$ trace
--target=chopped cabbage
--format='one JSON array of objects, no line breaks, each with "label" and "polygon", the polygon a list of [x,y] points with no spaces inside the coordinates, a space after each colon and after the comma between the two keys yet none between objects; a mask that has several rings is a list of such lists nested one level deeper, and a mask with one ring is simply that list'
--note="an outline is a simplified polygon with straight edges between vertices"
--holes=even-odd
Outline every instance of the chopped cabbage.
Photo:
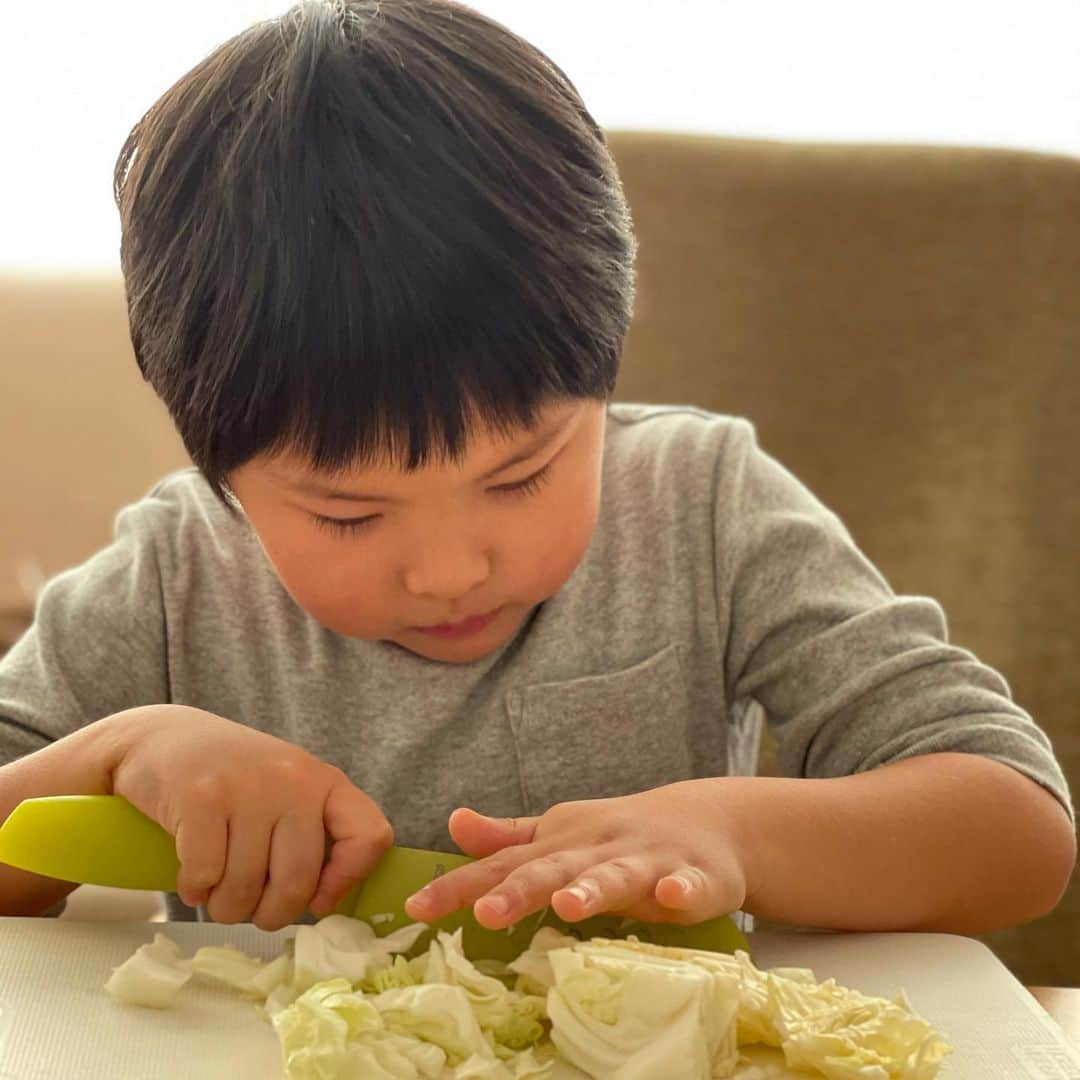
[{"label": "chopped cabbage", "polygon": [[183,960],[179,946],[164,934],[156,933],[152,944],[140,946],[131,957],[115,969],[105,985],[106,991],[118,1002],[158,1008],[168,1007],[191,976],[191,962]]},{"label": "chopped cabbage", "polygon": [[298,994],[318,982],[343,976],[352,983],[360,982],[371,972],[389,966],[391,954],[406,952],[427,929],[427,925],[422,923],[410,924],[380,939],[368,923],[344,915],[328,915],[315,925],[298,926],[295,941],[293,988]]},{"label": "chopped cabbage", "polygon": [[477,1054],[493,1056],[463,990],[456,985],[424,984],[386,991],[369,998],[389,1030],[439,1046],[452,1064],[458,1064]]},{"label": "chopped cabbage", "polygon": [[390,1031],[373,1001],[354,991],[347,979],[339,978],[320,983],[301,994],[291,1006],[274,1016],[272,1021],[282,1046],[285,1075],[292,1080],[331,1080],[338,1077],[409,1078],[439,1078],[447,1057],[440,1047]]},{"label": "chopped cabbage", "polygon": [[509,969],[518,974],[517,989],[529,993],[544,995],[551,989],[555,980],[549,957],[550,952],[556,948],[573,947],[580,940],[550,927],[544,927],[537,931],[531,940],[530,947],[509,964]]},{"label": "chopped cabbage", "polygon": [[[832,1080],[933,1080],[950,1048],[926,1021],[914,1014],[902,994],[895,1001],[865,996],[829,980],[819,984],[809,969],[757,970],[744,951],[735,956],[628,941],[593,940],[545,953],[556,979],[547,999],[553,1040],[564,1058],[591,1076],[625,1080],[663,1076],[677,1061],[680,1077],[707,1079],[733,1075],[739,1063],[738,1047],[752,1042],[781,1047],[788,1067],[813,1071]],[[706,979],[689,977],[691,969],[708,975]]]},{"label": "chopped cabbage", "polygon": [[113,972],[105,987],[116,1000],[159,1007],[168,1005],[195,972],[257,999],[280,1040],[285,1080],[544,1080],[558,1061],[598,1080],[709,1080],[736,1075],[765,1080],[783,1067],[838,1080],[933,1080],[950,1049],[900,994],[894,1001],[864,996],[798,967],[759,971],[744,951],[733,955],[600,938],[584,942],[550,928],[539,929],[527,950],[510,964],[470,960],[464,955],[461,931],[438,933],[425,954],[409,959],[402,955],[428,927],[416,923],[381,939],[361,921],[334,914],[311,926],[300,926],[280,957],[265,963],[228,946],[201,948],[187,961],[176,944],[160,933]]},{"label": "chopped cabbage", "polygon": [[823,983],[798,982],[769,974],[769,1011],[789,1065],[796,1068],[815,1068],[833,1080],[933,1080],[949,1049],[927,1022],[913,1013],[903,994],[895,1001],[866,997],[853,990],[838,986],[832,978]]},{"label": "chopped cabbage", "polygon": [[236,989],[245,992],[260,992],[255,981],[271,965],[249,956],[233,946],[208,946],[198,949],[192,958],[191,965],[194,972],[207,975]]},{"label": "chopped cabbage", "polygon": [[423,983],[427,960],[426,955],[408,961],[404,956],[395,956],[392,966],[378,969],[357,984],[357,989],[370,993],[380,993],[385,990],[402,988]]},{"label": "chopped cabbage", "polygon": [[739,1004],[738,979],[733,975],[632,948],[609,948],[585,941],[571,948],[553,950],[548,954],[556,981],[547,999],[554,1043],[565,1059],[598,1080],[669,1080],[674,1062],[678,1063],[680,1077],[731,1077],[738,1060],[735,1021]]},{"label": "chopped cabbage", "polygon": [[424,983],[443,983],[459,987],[465,992],[469,1004],[481,1028],[493,1041],[497,1052],[522,1050],[539,1042],[544,1035],[543,1022],[547,1017],[544,997],[510,990],[495,976],[482,973],[464,954],[462,946],[462,931],[459,927],[451,936],[441,932],[428,949]]}]

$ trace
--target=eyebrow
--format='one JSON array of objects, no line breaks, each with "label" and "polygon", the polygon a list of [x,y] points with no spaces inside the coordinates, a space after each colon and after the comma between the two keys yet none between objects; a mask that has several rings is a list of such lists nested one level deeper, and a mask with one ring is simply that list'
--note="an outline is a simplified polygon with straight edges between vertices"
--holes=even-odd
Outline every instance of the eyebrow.
[{"label": "eyebrow", "polygon": [[[485,481],[531,458],[554,443],[567,427],[569,418],[565,418],[550,429],[539,433],[505,460],[480,476],[478,481]],[[316,480],[285,480],[286,484],[295,491],[308,495],[328,500],[385,502],[390,503],[400,501],[392,496],[370,494],[343,490]]]}]

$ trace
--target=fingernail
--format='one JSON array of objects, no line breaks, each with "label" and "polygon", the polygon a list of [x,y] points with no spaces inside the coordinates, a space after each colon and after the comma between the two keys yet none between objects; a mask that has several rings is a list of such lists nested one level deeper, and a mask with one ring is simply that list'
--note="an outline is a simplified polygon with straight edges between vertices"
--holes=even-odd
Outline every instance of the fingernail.
[{"label": "fingernail", "polygon": [[668,875],[667,880],[673,881],[676,885],[683,899],[687,898],[693,890],[693,883],[685,877],[679,874]]},{"label": "fingernail", "polygon": [[588,882],[579,882],[565,890],[576,898],[585,906],[590,905],[596,897],[596,889]]},{"label": "fingernail", "polygon": [[430,886],[426,886],[408,898],[405,903],[406,911],[411,914],[429,909],[432,905],[433,899],[433,895]]},{"label": "fingernail", "polygon": [[509,913],[511,906],[509,899],[505,896],[500,894],[495,894],[482,898],[487,909],[497,916],[504,916]]}]

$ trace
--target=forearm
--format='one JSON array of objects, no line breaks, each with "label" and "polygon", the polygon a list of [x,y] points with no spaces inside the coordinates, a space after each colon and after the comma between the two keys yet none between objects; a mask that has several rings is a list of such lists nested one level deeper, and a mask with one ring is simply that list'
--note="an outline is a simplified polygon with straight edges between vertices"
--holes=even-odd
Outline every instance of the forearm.
[{"label": "forearm", "polygon": [[[96,722],[42,749],[0,768],[0,821],[4,820],[23,799],[63,794],[108,794],[111,790],[111,771],[115,764],[123,729],[130,718],[131,713],[121,713]],[[0,915],[36,915],[47,909],[75,888],[74,884],[36,875],[0,864]]]},{"label": "forearm", "polygon": [[909,759],[865,773],[832,779],[724,778],[688,782],[700,788],[704,813],[719,811],[718,831],[733,836],[742,858],[747,884],[746,910],[769,921],[834,929],[939,931],[974,934],[1035,919],[1052,908],[1066,886],[1076,855],[1075,834],[1067,816],[1052,795],[1009,767],[973,754],[938,754]]}]

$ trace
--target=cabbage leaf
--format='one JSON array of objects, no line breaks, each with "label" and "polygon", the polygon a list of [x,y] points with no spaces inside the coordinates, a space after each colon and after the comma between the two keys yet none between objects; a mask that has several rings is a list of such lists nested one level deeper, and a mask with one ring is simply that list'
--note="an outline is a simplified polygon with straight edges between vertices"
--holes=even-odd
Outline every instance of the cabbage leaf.
[{"label": "cabbage leaf", "polygon": [[425,953],[409,960],[404,955],[428,927],[416,923],[380,939],[366,922],[334,914],[311,926],[300,926],[280,956],[265,963],[230,946],[201,948],[187,961],[176,944],[161,933],[115,970],[105,986],[115,1000],[161,1008],[169,1005],[195,972],[256,999],[279,1037],[285,1080],[543,1080],[559,1058],[597,1080],[688,1080],[776,1075],[777,1063],[834,1080],[933,1080],[950,1049],[938,1033],[912,1010],[902,993],[893,1001],[861,994],[799,967],[759,971],[744,951],[732,955],[625,940],[580,940],[545,926],[534,935],[530,947],[511,963],[472,962],[463,952],[461,931],[439,932]]},{"label": "cabbage leaf", "polygon": [[172,1004],[176,996],[192,975],[191,962],[183,959],[179,946],[164,934],[156,933],[152,943],[139,947],[131,957],[115,969],[105,984],[106,991],[118,1002],[162,1009]]}]

